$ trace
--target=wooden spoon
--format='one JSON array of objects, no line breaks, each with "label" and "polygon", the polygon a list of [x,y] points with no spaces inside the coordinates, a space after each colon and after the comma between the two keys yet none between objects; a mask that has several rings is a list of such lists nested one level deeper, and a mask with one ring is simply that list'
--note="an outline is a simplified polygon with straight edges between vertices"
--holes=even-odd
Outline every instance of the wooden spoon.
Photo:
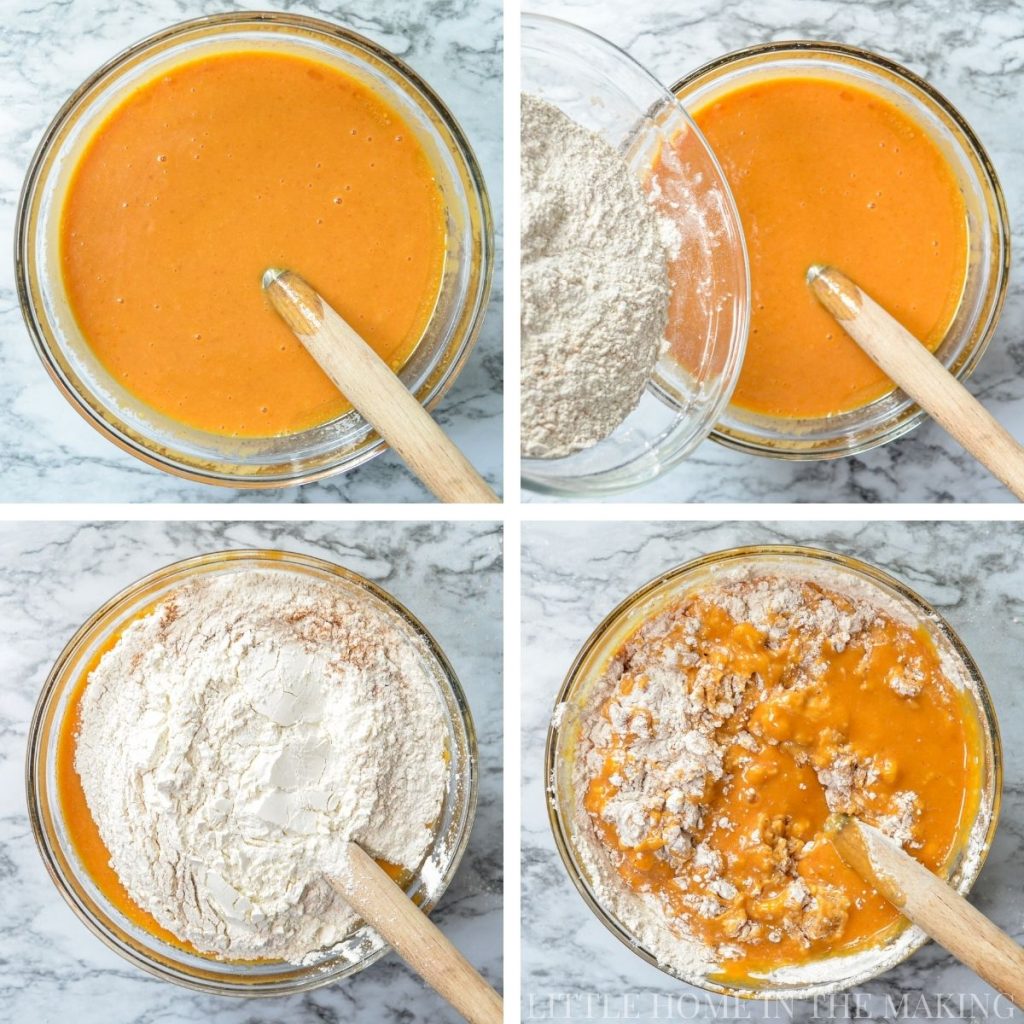
[{"label": "wooden spoon", "polygon": [[814,265],[808,270],[807,281],[815,296],[870,358],[969,452],[992,472],[1019,499],[1024,499],[1024,449],[940,362],[912,334],[845,275],[831,266]]},{"label": "wooden spoon", "polygon": [[499,499],[470,463],[380,357],[303,278],[290,271],[271,268],[264,273],[262,285],[273,306],[338,389],[389,444],[436,497],[445,502],[496,503]]},{"label": "wooden spoon", "polygon": [[877,829],[847,815],[834,815],[827,821],[825,830],[844,862],[888,900],[906,917],[1020,1008],[1024,1009],[1024,950],[962,897]]},{"label": "wooden spoon", "polygon": [[331,878],[331,882],[353,909],[378,931],[412,969],[472,1024],[501,1024],[503,1017],[503,1000],[444,935],[370,856],[354,842],[348,844],[348,871]]}]

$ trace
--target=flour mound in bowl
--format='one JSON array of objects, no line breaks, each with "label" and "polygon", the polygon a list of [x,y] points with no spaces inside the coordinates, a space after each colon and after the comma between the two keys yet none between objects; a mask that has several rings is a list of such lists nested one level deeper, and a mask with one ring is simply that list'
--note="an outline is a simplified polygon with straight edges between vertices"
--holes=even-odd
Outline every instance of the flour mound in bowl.
[{"label": "flour mound in bowl", "polygon": [[351,588],[280,571],[247,570],[191,582],[167,595],[153,611],[131,624],[92,672],[82,697],[75,763],[90,811],[109,852],[111,864],[131,898],[163,927],[199,951],[226,959],[277,959],[295,963],[311,962],[352,933],[358,918],[326,880],[345,869],[344,849],[351,838],[378,859],[415,873],[427,855],[448,784],[445,710],[433,682],[428,650],[397,615]]},{"label": "flour mound in bowl", "polygon": [[668,264],[672,250],[679,247],[678,231],[671,222],[657,214],[623,156],[597,134],[572,121],[555,106],[535,96],[522,95],[521,362],[522,455],[556,459],[593,446],[611,434],[635,409],[653,374],[665,338],[670,292]]}]

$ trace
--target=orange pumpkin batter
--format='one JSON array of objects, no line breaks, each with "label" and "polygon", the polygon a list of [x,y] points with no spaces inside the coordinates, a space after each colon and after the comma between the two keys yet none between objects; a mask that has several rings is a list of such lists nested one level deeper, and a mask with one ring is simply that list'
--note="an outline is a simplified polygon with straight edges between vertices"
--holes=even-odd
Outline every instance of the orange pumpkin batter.
[{"label": "orange pumpkin batter", "polygon": [[[768,624],[734,619],[735,603],[692,596],[634,633],[616,656],[624,671],[597,713],[611,722],[633,715],[626,732],[620,727],[598,751],[604,766],[591,777],[582,801],[628,889],[655,894],[664,912],[721,956],[721,978],[740,979],[829,954],[853,951],[880,941],[902,921],[896,910],[842,863],[823,831],[830,810],[853,813],[903,839],[906,850],[934,871],[941,871],[976,810],[980,781],[980,736],[966,699],[945,676],[926,630],[913,629],[873,610],[849,627],[852,601],[808,583],[800,586],[805,616],[770,613]],[[707,735],[724,750],[721,777],[712,774],[682,802],[646,796],[649,815],[643,833],[627,838],[611,809],[632,761],[645,774],[664,770],[640,753],[640,740],[683,726],[646,711],[643,693],[666,666],[693,701],[724,720]],[[837,622],[824,644],[814,621]]]},{"label": "orange pumpkin batter", "polygon": [[926,131],[880,95],[836,79],[811,76],[771,77],[737,87],[693,110],[693,116],[720,161],[738,208],[749,252],[752,292],[750,337],[733,405],[770,417],[817,418],[856,409],[889,393],[894,386],[819,305],[805,284],[805,273],[812,263],[833,264],[858,283],[932,350],[939,345],[955,315],[967,275],[968,243],[965,205],[951,166]]},{"label": "orange pumpkin batter", "polygon": [[404,364],[423,334],[437,300],[445,256],[445,210],[429,159],[407,124],[363,83],[326,64],[279,51],[217,53],[180,65],[139,87],[119,104],[91,138],[71,178],[61,217],[61,253],[64,282],[72,311],[89,346],[112,376],[141,401],[176,421],[221,435],[256,437],[295,432],[329,420],[351,408],[271,308],[261,292],[260,277],[269,265],[293,268],[311,282],[394,368]]}]

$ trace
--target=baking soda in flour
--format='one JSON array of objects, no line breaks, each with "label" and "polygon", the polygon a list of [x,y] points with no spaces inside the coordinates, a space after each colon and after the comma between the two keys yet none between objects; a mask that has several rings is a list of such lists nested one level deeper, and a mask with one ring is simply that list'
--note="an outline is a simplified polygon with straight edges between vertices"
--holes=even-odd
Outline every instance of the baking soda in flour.
[{"label": "baking soda in flour", "polygon": [[167,596],[153,612],[131,624],[91,674],[83,695],[75,761],[88,805],[110,855],[110,863],[133,900],[170,932],[203,952],[231,959],[274,958],[300,964],[314,959],[350,934],[358,918],[326,881],[326,874],[343,871],[345,842],[352,838],[375,857],[416,872],[428,850],[447,786],[445,713],[423,644],[395,614],[348,587],[274,570],[250,570],[190,582]]}]

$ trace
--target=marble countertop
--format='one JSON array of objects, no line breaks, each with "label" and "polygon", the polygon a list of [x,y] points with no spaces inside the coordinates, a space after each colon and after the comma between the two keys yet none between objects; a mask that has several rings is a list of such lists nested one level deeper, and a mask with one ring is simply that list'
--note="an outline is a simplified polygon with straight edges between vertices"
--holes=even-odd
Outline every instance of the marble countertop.
[{"label": "marble countertop", "polygon": [[[942,523],[694,523],[524,524],[522,569],[523,883],[523,1020],[532,1020],[823,1020],[854,1017],[853,1003],[797,1002],[788,1009],[776,1004],[727,1002],[674,981],[630,952],[600,924],[573,887],[555,849],[547,819],[543,787],[544,743],[549,716],[566,670],[593,628],[621,599],[664,570],[696,556],[740,544],[799,543],[828,548],[869,560],[907,583],[946,616],[977,660],[994,700],[1005,746],[1003,808],[995,842],[971,898],[978,908],[1019,940],[1024,939],[1024,894],[1019,881],[1024,848],[1024,747],[1016,740],[1024,726],[1024,691],[1020,686],[1020,653],[1024,646],[1024,529],[1020,524]],[[899,967],[855,991],[864,1018],[876,1021],[936,1017],[936,995],[950,996],[951,1017],[1024,1020],[1008,1003],[940,948],[931,943]],[[888,998],[906,1014],[889,1013]]]},{"label": "marble countertop", "polygon": [[[501,534],[496,524],[383,523],[379,524],[7,523],[0,525],[0,679],[0,880],[3,890],[0,924],[0,1020],[50,1024],[74,1019],[77,1024],[175,1024],[207,1020],[219,1024],[295,1024],[299,1022],[380,1021],[389,1024],[454,1024],[462,1019],[392,955],[345,981],[295,997],[244,1000],[201,995],[149,976],[114,954],[75,917],[48,878],[27,819],[23,782],[27,728],[41,685],[62,647],[82,621],[106,599],[141,576],[180,558],[226,548],[267,547],[298,551],[337,562],[384,586],[418,615],[449,656],[466,692],[479,736],[480,801],[466,857],[433,917],[491,982],[500,985],[502,974],[502,865]],[[467,608],[472,609],[472,629],[467,628]]]},{"label": "marble countertop", "polygon": [[[982,3],[929,0],[855,2],[841,0],[632,0],[626,7],[606,0],[524,0],[523,8],[572,21],[601,34],[625,50],[668,85],[717,55],[758,43],[797,38],[840,41],[880,52],[923,76],[942,92],[971,123],[994,163],[1004,189],[1016,251],[1006,306],[990,347],[968,387],[1015,437],[1024,438],[1024,213],[1024,137],[1020,130],[1020,111],[1024,93],[1024,0],[992,0]],[[939,428],[928,422],[900,441],[862,455],[828,462],[789,463],[736,453],[706,440],[688,460],[661,479],[614,501],[790,502],[1011,501],[1009,493]]]},{"label": "marble countertop", "polygon": [[[19,308],[10,258],[18,197],[29,162],[47,124],[80,81],[119,51],[156,30],[186,19],[233,9],[276,9],[333,20],[369,37],[405,60],[431,84],[460,121],[482,165],[495,218],[497,252],[501,253],[502,176],[501,169],[502,0],[351,0],[343,4],[273,0],[39,0],[33,3],[4,3],[0,41],[0,243],[6,256],[0,268],[0,421],[0,493],[9,501],[310,502],[407,502],[433,499],[390,451],[348,474],[296,489],[237,491],[185,481],[153,469],[123,452],[86,425],[49,379],[33,348]],[[499,254],[490,309],[474,353],[435,416],[489,483],[500,487],[502,454],[502,370],[501,263]]]}]

